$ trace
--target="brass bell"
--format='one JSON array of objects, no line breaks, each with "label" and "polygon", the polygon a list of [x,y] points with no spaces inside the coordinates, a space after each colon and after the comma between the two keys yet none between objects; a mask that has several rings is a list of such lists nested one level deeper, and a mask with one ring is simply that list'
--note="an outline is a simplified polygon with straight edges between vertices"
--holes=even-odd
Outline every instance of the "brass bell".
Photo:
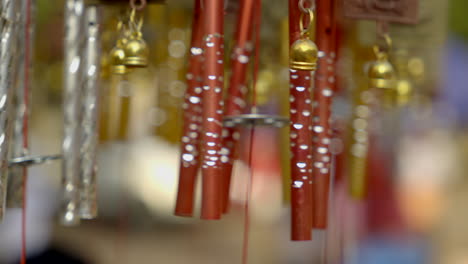
[{"label": "brass bell", "polygon": [[389,89],[396,89],[396,74],[393,66],[385,59],[381,58],[374,62],[369,66],[368,73],[369,82],[370,88]]},{"label": "brass bell", "polygon": [[125,55],[124,64],[129,67],[148,67],[148,61],[149,51],[146,43],[142,37],[141,32],[134,32],[126,44],[124,48]]},{"label": "brass bell", "polygon": [[123,46],[126,40],[124,39],[119,39],[116,46],[111,50],[110,55],[111,72],[114,74],[121,75],[129,73],[129,69],[125,66],[124,62],[126,57],[126,54],[123,48]]},{"label": "brass bell", "polygon": [[315,71],[317,67],[318,53],[318,49],[315,43],[307,37],[302,37],[294,42],[290,50],[290,68],[296,70]]}]

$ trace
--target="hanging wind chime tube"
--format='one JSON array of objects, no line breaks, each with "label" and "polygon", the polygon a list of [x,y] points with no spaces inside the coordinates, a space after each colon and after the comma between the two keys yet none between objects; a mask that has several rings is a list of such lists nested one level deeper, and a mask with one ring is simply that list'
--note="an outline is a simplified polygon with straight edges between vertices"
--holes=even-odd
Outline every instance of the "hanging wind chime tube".
[{"label": "hanging wind chime tube", "polygon": [[289,0],[290,55],[290,134],[291,166],[291,238],[296,241],[311,240],[312,236],[311,231],[312,227],[313,209],[313,198],[312,193],[313,189],[312,178],[312,139],[311,135],[312,123],[312,98],[311,83],[316,67],[318,52],[316,45],[309,38],[309,28],[304,28],[304,20],[310,24],[313,22],[313,12],[311,8],[304,8],[302,0]]},{"label": "hanging wind chime tube", "polygon": [[222,134],[223,102],[224,70],[223,66],[224,62],[224,5],[223,1],[215,0],[204,0],[203,5],[204,13],[203,13],[205,25],[205,40],[204,44],[205,52],[205,66],[203,82],[204,82],[202,99],[203,105],[202,136],[201,134],[202,150],[202,209],[201,218],[205,219],[214,220],[221,218],[221,191],[222,177],[221,156]]},{"label": "hanging wind chime tube", "polygon": [[369,142],[368,124],[370,112],[369,102],[368,98],[369,92],[366,86],[365,88],[358,88],[357,94],[355,96],[353,105],[353,118],[351,124],[351,133],[350,140],[349,159],[349,191],[351,196],[356,199],[363,199],[366,194],[366,179],[368,158]]},{"label": "hanging wind chime tube", "polygon": [[203,58],[203,30],[204,26],[203,22],[201,6],[201,0],[195,0],[194,10],[192,24],[192,32],[189,65],[187,75],[187,88],[185,96],[185,101],[183,105],[184,113],[182,138],[181,143],[181,153],[179,175],[179,181],[175,211],[175,215],[182,216],[193,216],[195,185],[197,176],[200,165],[200,145],[201,121],[202,110],[203,74],[202,70]]},{"label": "hanging wind chime tube", "polygon": [[[397,85],[395,69],[388,59],[389,53],[391,49],[391,39],[386,33],[378,34],[385,42],[385,47],[374,45],[373,49],[376,60],[371,62],[366,66],[367,72],[367,86],[366,90],[358,92],[355,103],[354,114],[352,122],[352,137],[350,151],[350,177],[349,190],[352,197],[358,199],[364,199],[367,193],[367,172],[369,149],[369,131],[370,113],[372,109],[379,110],[383,106],[384,111],[396,104],[396,91]],[[374,96],[377,100],[371,100]]]},{"label": "hanging wind chime tube", "polygon": [[313,143],[313,160],[314,198],[314,214],[313,223],[314,228],[323,229],[327,227],[328,209],[332,155],[330,151],[330,144],[332,135],[331,130],[331,112],[332,98],[335,87],[335,75],[334,64],[336,57],[335,49],[334,0],[329,1],[317,1],[316,8],[317,12],[316,35],[316,41],[320,51],[320,57],[318,61],[318,66],[315,78],[313,113],[313,129],[312,133]]},{"label": "hanging wind chime tube", "polygon": [[0,221],[4,217],[6,206],[8,183],[8,173],[10,134],[12,129],[11,111],[14,110],[12,102],[12,98],[14,94],[14,87],[13,82],[15,74],[14,71],[15,47],[15,29],[17,21],[17,2],[12,0],[3,0],[1,8],[2,16],[1,40],[0,53],[0,98],[2,98],[2,103],[0,109],[0,136],[3,140],[0,140],[0,162],[3,164],[0,171]]},{"label": "hanging wind chime tube", "polygon": [[93,5],[86,8],[85,14],[84,27],[86,38],[86,42],[84,50],[84,63],[82,72],[83,76],[83,84],[82,89],[83,95],[81,108],[83,115],[81,121],[81,126],[82,132],[81,136],[80,183],[80,217],[83,219],[92,219],[97,217],[98,208],[97,207],[97,184],[96,180],[97,168],[98,127],[99,91],[99,83],[98,78],[100,70],[100,43],[99,32],[98,11],[96,6]]},{"label": "hanging wind chime tube", "polygon": [[[31,60],[31,55],[32,51],[31,44],[33,37],[33,24],[30,16],[28,22],[28,4],[33,5],[30,0],[22,0],[20,3],[20,10],[18,13],[18,19],[17,32],[24,33],[24,37],[18,37],[17,44],[18,49],[17,53],[16,80],[14,99],[14,119],[11,151],[9,155],[11,159],[28,156],[28,142],[29,136],[28,132],[29,112],[29,100],[31,92],[30,89],[31,83],[30,74],[32,65]],[[15,166],[9,168],[8,185],[8,193],[7,206],[11,208],[18,208],[22,207],[24,181],[27,174],[27,167]],[[30,10],[35,8],[31,6]]]},{"label": "hanging wind chime tube", "polygon": [[83,37],[81,25],[82,25],[84,6],[83,0],[67,0],[65,3],[65,16],[64,70],[64,136],[62,150],[63,159],[62,164],[62,170],[63,198],[61,212],[61,222],[65,225],[75,225],[80,222],[79,207],[80,196],[79,189],[80,175],[79,171],[80,153],[80,108],[80,99],[81,95],[80,91],[81,77],[82,79],[80,68],[82,67],[81,56]]},{"label": "hanging wind chime tube", "polygon": [[[253,47],[252,42],[252,36],[254,16],[254,0],[242,0],[240,3],[240,8],[238,17],[233,50],[231,57],[231,65],[232,73],[229,84],[226,101],[225,112],[225,116],[231,116],[243,114],[246,107],[246,99],[248,91],[247,86],[247,71]],[[223,187],[222,207],[223,213],[227,212],[229,208],[229,198],[231,178],[234,161],[237,159],[237,145],[239,132],[237,127],[225,127],[223,133],[223,148],[222,152],[223,166]]]},{"label": "hanging wind chime tube", "polygon": [[388,29],[389,23],[396,23],[409,25],[418,23],[419,20],[420,0],[406,0],[392,3],[392,5],[369,5],[364,7],[357,1],[343,1],[343,12],[345,16],[355,19],[367,19],[377,21],[377,34],[378,40],[383,40],[386,45],[374,45],[373,49],[376,60],[370,62],[364,67],[365,77],[364,84],[359,83],[359,89],[356,94],[353,112],[351,141],[349,150],[350,172],[349,191],[351,196],[356,199],[361,199],[365,198],[367,190],[367,177],[366,172],[369,153],[369,123],[372,110],[378,110],[382,109],[381,104],[385,108],[392,107],[396,102],[397,90],[396,72],[388,58],[392,42],[388,34]]}]

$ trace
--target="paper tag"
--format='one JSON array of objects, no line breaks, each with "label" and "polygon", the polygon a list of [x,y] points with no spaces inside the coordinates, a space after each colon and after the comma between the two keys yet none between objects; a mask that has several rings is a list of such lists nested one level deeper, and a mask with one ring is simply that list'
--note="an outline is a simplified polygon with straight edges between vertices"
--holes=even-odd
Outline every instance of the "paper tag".
[{"label": "paper tag", "polygon": [[419,14],[419,0],[343,0],[343,8],[345,16],[351,18],[358,19],[375,20],[385,22],[408,24],[415,24],[418,22]]}]

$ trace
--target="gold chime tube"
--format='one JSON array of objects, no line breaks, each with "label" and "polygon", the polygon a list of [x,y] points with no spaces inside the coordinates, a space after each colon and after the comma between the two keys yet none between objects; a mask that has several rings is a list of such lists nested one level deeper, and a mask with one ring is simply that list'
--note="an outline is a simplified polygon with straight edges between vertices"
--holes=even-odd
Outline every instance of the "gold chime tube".
[{"label": "gold chime tube", "polygon": [[8,166],[4,165],[8,163],[8,150],[10,141],[11,123],[12,99],[14,88],[13,84],[14,72],[13,62],[15,53],[13,52],[15,43],[15,38],[14,38],[17,7],[17,2],[10,0],[3,0],[1,8],[3,22],[1,26],[0,67],[0,161],[3,165],[0,171],[0,219],[2,219],[5,211],[7,194],[8,178]]},{"label": "gold chime tube", "polygon": [[84,219],[91,219],[97,217],[97,184],[96,180],[97,166],[98,128],[99,90],[98,80],[99,68],[99,51],[100,53],[99,42],[98,10],[96,6],[88,6],[85,12],[85,29],[86,37],[84,67],[82,71],[83,79],[82,115],[81,125],[82,133],[81,137],[80,184],[80,216]]},{"label": "gold chime tube", "polygon": [[[19,22],[16,27],[16,31],[20,34],[17,41],[17,61],[15,69],[16,71],[16,80],[14,88],[14,116],[12,145],[10,149],[10,158],[16,158],[28,155],[28,134],[27,129],[28,125],[29,105],[28,99],[30,98],[31,77],[31,59],[32,50],[31,45],[34,33],[33,32],[32,13],[30,10],[34,10],[34,1],[25,0],[21,0],[18,15]],[[9,171],[8,180],[8,191],[7,206],[15,208],[22,207],[22,198],[24,178],[28,170],[23,167],[11,167]],[[29,15],[27,7],[28,3],[30,6]]]},{"label": "gold chime tube", "polygon": [[81,48],[83,40],[81,32],[81,25],[84,9],[84,4],[83,0],[67,0],[65,3],[65,32],[64,55],[64,122],[64,135],[62,147],[62,156],[63,154],[62,169],[63,199],[61,210],[61,220],[63,225],[75,225],[79,223],[80,219],[79,214],[79,179],[80,143],[80,124],[79,120],[80,100],[80,88],[81,78],[80,74],[81,54]]},{"label": "gold chime tube", "polygon": [[370,111],[368,99],[369,94],[369,90],[365,89],[363,91],[359,91],[355,99],[351,127],[350,154],[349,158],[350,166],[350,180],[349,187],[351,196],[357,199],[361,199],[365,197],[366,191],[366,181],[367,159],[369,145],[368,124]]}]

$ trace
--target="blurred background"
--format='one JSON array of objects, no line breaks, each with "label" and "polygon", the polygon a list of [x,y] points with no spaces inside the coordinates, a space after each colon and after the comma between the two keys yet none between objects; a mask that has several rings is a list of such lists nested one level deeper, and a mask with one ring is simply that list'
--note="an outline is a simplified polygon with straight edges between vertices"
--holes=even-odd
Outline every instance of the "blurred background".
[{"label": "blurred background", "polygon": [[[401,263],[468,264],[468,174],[468,103],[468,21],[465,14],[468,4],[466,0],[421,0],[421,22],[414,26],[391,26],[395,50],[392,59],[400,59],[413,71],[409,73],[415,93],[401,110],[398,137],[395,143],[396,166],[389,169],[386,160],[375,161],[369,173],[374,179],[369,186],[369,198],[365,201],[356,201],[348,196],[344,187],[338,179],[332,190],[329,230],[315,230],[312,242],[290,242],[289,213],[287,174],[287,131],[274,128],[258,128],[253,142],[253,190],[252,194],[249,263],[261,264],[342,263]],[[201,221],[198,216],[187,218],[173,216],[177,185],[181,126],[181,107],[186,86],[185,80],[193,4],[190,0],[168,0],[166,4],[151,4],[146,8],[143,35],[150,48],[150,67],[132,72],[126,79],[110,75],[105,55],[102,62],[101,85],[102,98],[99,161],[99,219],[85,222],[78,227],[63,227],[58,224],[57,214],[60,198],[60,164],[56,163],[30,168],[27,201],[27,246],[29,263],[182,263],[225,264],[241,262],[245,193],[249,169],[246,162],[249,146],[245,133],[241,133],[241,158],[236,164],[231,197],[233,203],[231,212],[220,221]],[[36,0],[35,21],[33,101],[31,119],[31,152],[38,155],[58,153],[61,148],[62,130],[63,16],[63,1]],[[272,0],[263,2],[261,33],[260,67],[257,86],[261,112],[273,114],[288,114],[288,56],[287,1]],[[338,65],[341,88],[334,102],[335,119],[343,123],[347,122],[352,104],[351,95],[361,71],[352,69],[354,64],[367,60],[375,37],[375,25],[370,22],[345,21],[343,45]],[[0,263],[18,263],[20,252],[21,209],[9,209],[4,223],[0,225]],[[129,7],[125,6],[101,6],[103,55],[108,54],[118,37],[116,31],[117,17]],[[229,0],[226,11],[226,59],[229,54],[239,1]],[[346,154],[344,141],[338,136],[334,142],[337,163]],[[128,122],[121,122],[123,108],[129,108]]]}]

